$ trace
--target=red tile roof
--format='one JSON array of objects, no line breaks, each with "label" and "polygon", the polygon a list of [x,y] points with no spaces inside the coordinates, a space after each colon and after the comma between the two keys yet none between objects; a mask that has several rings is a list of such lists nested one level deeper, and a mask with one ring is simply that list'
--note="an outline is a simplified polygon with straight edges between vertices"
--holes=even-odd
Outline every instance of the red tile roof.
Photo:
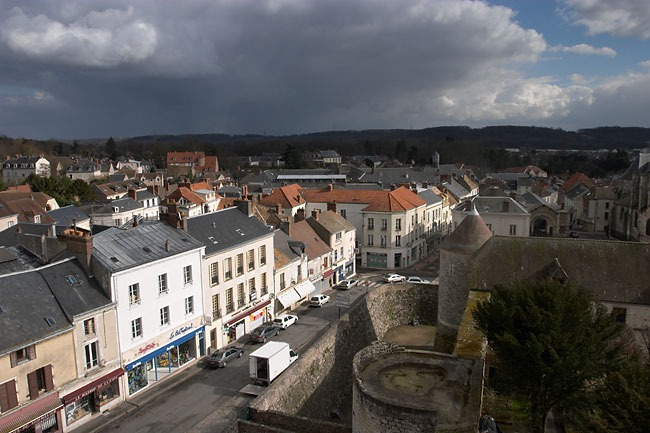
[{"label": "red tile roof", "polygon": [[392,191],[372,190],[344,190],[324,188],[325,189],[311,189],[303,191],[305,198],[308,202],[325,202],[350,203],[369,204],[363,209],[368,211],[391,212],[408,210],[426,204],[425,201],[406,187],[401,187]]},{"label": "red tile roof", "polygon": [[212,190],[212,188],[205,182],[198,182],[190,185],[190,187],[191,191],[195,191],[203,189],[208,190]]},{"label": "red tile roof", "polygon": [[197,165],[199,157],[205,157],[205,152],[167,152],[167,164],[187,164],[191,163]]},{"label": "red tile roof", "polygon": [[171,193],[166,197],[165,202],[168,203],[172,200],[179,201],[182,197],[194,204],[200,205],[206,201],[200,197],[200,196],[193,192],[189,189],[185,187],[179,187]]},{"label": "red tile roof", "polygon": [[195,165],[195,170],[205,172],[214,172],[218,171],[218,161],[217,156],[205,156],[205,164],[202,166]]},{"label": "red tile roof", "polygon": [[297,184],[293,184],[274,189],[272,193],[259,201],[262,205],[273,207],[280,203],[283,208],[292,208],[306,202],[302,194],[302,188]]},{"label": "red tile roof", "polygon": [[564,182],[560,188],[561,191],[565,193],[569,191],[580,184],[584,183],[590,186],[593,186],[593,181],[588,177],[581,173],[577,172],[572,175]]}]

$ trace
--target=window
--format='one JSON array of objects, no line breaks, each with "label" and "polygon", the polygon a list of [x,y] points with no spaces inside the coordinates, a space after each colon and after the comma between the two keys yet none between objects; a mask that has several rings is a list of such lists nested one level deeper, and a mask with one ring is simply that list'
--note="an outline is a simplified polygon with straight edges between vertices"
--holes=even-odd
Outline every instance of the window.
[{"label": "window", "polygon": [[337,232],[339,233],[336,233],[335,237],[335,241],[336,243],[340,243],[342,239],[342,232]]},{"label": "window", "polygon": [[613,310],[614,315],[617,323],[626,323],[626,308],[614,307]]},{"label": "window", "polygon": [[247,252],[248,270],[249,271],[254,269],[255,267],[254,254],[254,250],[252,249]]},{"label": "window", "polygon": [[233,297],[233,290],[234,289],[230,288],[226,290],[226,312],[229,313],[233,311],[234,310]]},{"label": "window", "polygon": [[192,269],[191,265],[189,265],[184,267],[184,284],[188,284],[192,282]]},{"label": "window", "polygon": [[334,250],[334,262],[338,261],[338,250]]},{"label": "window", "polygon": [[609,209],[610,205],[610,204],[609,202],[605,202],[605,209]]},{"label": "window", "polygon": [[604,215],[604,219],[607,220],[609,219],[609,212],[605,212]]},{"label": "window", "polygon": [[401,231],[401,218],[397,218],[399,219],[396,219],[396,222],[395,229],[399,231],[400,229]]},{"label": "window", "polygon": [[386,248],[386,244],[387,238],[385,235],[382,235],[380,240],[381,244],[382,249],[383,248]]},{"label": "window", "polygon": [[515,234],[516,236],[516,225],[510,225],[510,229],[509,234],[514,236]]},{"label": "window", "polygon": [[232,258],[226,258],[224,261],[224,280],[228,281],[229,280],[233,278],[232,273]]},{"label": "window", "polygon": [[372,234],[369,234],[368,237],[368,246],[373,246],[374,244],[374,239]]},{"label": "window", "polygon": [[215,320],[221,317],[221,315],[219,303],[219,296],[220,295],[216,294],[212,296],[212,314],[213,320]]},{"label": "window", "polygon": [[266,277],[266,273],[263,273],[261,276],[261,295],[263,296],[267,294],[268,292],[267,282]]},{"label": "window", "polygon": [[142,337],[142,319],[140,318],[134,319],[136,320],[131,321],[132,334],[132,338],[136,339],[134,338]]},{"label": "window", "polygon": [[84,335],[89,336],[95,335],[96,331],[95,326],[95,322],[94,318],[91,318],[84,321]]},{"label": "window", "polygon": [[162,326],[169,325],[170,320],[169,319],[169,306],[166,306],[160,309],[160,325]]},{"label": "window", "polygon": [[340,215],[344,218],[346,218],[346,211],[345,209],[341,209],[340,211]]},{"label": "window", "polygon": [[250,300],[251,302],[255,300],[257,296],[255,284],[255,278],[251,278],[248,282],[249,294]]},{"label": "window", "polygon": [[374,228],[374,218],[368,218],[368,228],[369,230],[373,230]]},{"label": "window", "polygon": [[10,363],[12,368],[23,363],[31,360],[36,358],[35,345],[31,345],[20,349],[10,353]]},{"label": "window", "polygon": [[130,285],[129,288],[129,297],[130,305],[136,304],[140,304],[140,302],[139,283],[135,283],[137,284]]},{"label": "window", "polygon": [[48,392],[54,389],[53,382],[52,365],[47,365],[27,375],[29,389],[30,399],[33,400],[37,399],[42,392]]},{"label": "window", "polygon": [[324,257],[323,260],[323,267],[328,267],[328,257]]},{"label": "window", "polygon": [[86,369],[89,370],[93,368],[98,366],[98,345],[96,341],[85,346],[85,357]]},{"label": "window", "polygon": [[266,263],[266,247],[267,246],[264,245],[260,246],[260,253],[259,251],[260,259],[260,265],[265,265]]},{"label": "window", "polygon": [[237,294],[238,300],[237,298],[238,304],[238,308],[243,307],[245,304],[244,288],[244,284],[243,283],[239,283],[237,287]]},{"label": "window", "polygon": [[191,297],[185,298],[185,314],[188,315],[193,313],[194,312],[193,297],[194,296],[189,296]]},{"label": "window", "polygon": [[387,219],[382,219],[381,222],[381,230],[387,230]]},{"label": "window", "polygon": [[492,224],[486,224],[487,228],[492,232]]},{"label": "window", "polygon": [[397,247],[401,246],[401,237],[400,235],[396,235],[395,242],[395,244]]},{"label": "window", "polygon": [[219,283],[218,270],[218,264],[219,263],[215,262],[211,264],[209,269],[210,271],[210,285],[213,286],[218,284]]},{"label": "window", "polygon": [[236,259],[236,270],[237,274],[235,275],[239,276],[242,275],[244,271],[243,262],[243,253],[239,253],[241,254],[237,254]]},{"label": "window", "polygon": [[162,274],[158,276],[158,287],[159,295],[165,294],[168,293],[167,278],[167,274]]},{"label": "window", "polygon": [[116,226],[120,226],[121,224],[121,219],[114,219],[114,225]]},{"label": "window", "polygon": [[281,274],[280,275],[280,289],[282,290],[286,287],[285,274],[283,273]]},{"label": "window", "polygon": [[18,402],[16,388],[16,384],[14,379],[13,379],[1,384],[0,385],[0,412],[4,413],[18,406]]}]

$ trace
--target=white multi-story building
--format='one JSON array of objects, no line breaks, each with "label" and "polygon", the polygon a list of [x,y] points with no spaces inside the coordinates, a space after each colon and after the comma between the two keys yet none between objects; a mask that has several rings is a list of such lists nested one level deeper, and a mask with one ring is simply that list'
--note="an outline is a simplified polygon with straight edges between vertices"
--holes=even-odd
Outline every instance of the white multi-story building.
[{"label": "white multi-story building", "polygon": [[212,349],[218,349],[241,337],[273,317],[273,306],[270,296],[273,291],[273,273],[274,265],[273,232],[252,215],[251,202],[242,200],[236,202],[237,206],[212,213],[189,218],[183,224],[191,236],[204,244],[205,248],[201,262],[203,273],[203,296],[206,307],[205,316],[207,343]]},{"label": "white multi-story building", "polygon": [[2,164],[3,172],[3,179],[5,183],[12,184],[19,184],[24,182],[30,174],[34,174],[45,177],[50,176],[50,162],[45,158],[38,156],[18,156],[18,157],[5,160]]},{"label": "white multi-story building", "polygon": [[342,217],[334,209],[323,213],[316,211],[306,220],[312,228],[318,235],[331,249],[332,270],[334,271],[333,280],[333,284],[337,284],[343,280],[356,274],[355,255],[355,227]]},{"label": "white multi-story building", "polygon": [[361,258],[362,266],[376,268],[392,269],[409,267],[427,255],[424,218],[427,203],[406,187],[397,188],[390,191],[364,190],[340,190],[330,187],[323,189],[306,190],[304,194],[307,204],[307,211],[310,212],[315,209],[322,211],[335,208],[338,213],[356,228],[356,247]]},{"label": "white multi-story building", "polygon": [[276,315],[280,312],[285,310],[292,309],[297,306],[300,300],[308,295],[315,290],[314,284],[309,280],[308,265],[308,259],[305,249],[305,244],[299,241],[293,240],[288,234],[281,230],[274,230],[274,284],[275,304],[274,308]]},{"label": "white multi-story building", "polygon": [[202,293],[202,271],[201,262],[205,247],[186,233],[163,222],[146,222],[127,230],[111,228],[96,235],[93,240],[92,255],[94,276],[116,305],[120,351],[123,365],[127,378],[127,396],[131,396],[153,383],[173,374],[205,354],[204,335],[204,307]]},{"label": "white multi-story building", "polygon": [[530,214],[527,209],[511,197],[491,196],[477,196],[472,199],[460,204],[452,210],[453,227],[456,228],[472,210],[474,206],[478,212],[493,235],[502,236],[507,236],[528,237],[530,233]]}]

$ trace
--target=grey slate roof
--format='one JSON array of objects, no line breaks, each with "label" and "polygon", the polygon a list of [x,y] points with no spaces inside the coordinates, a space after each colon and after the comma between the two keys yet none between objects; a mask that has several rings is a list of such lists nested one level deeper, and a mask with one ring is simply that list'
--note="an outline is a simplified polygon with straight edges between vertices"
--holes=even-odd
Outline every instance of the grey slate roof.
[{"label": "grey slate roof", "polygon": [[[283,231],[278,229],[273,232],[274,244],[274,248],[279,251],[291,261],[299,260],[300,258],[299,244],[303,244],[301,242],[295,241],[289,237],[289,235]],[[304,244],[303,247],[304,250]]]},{"label": "grey slate roof", "polygon": [[[98,208],[93,209],[91,213],[98,214],[107,214],[120,213],[140,209],[144,207],[143,204],[129,197],[125,197],[125,198],[114,200]],[[113,211],[115,207],[119,208],[118,212]]]},{"label": "grey slate roof", "polygon": [[89,217],[77,207],[70,205],[68,206],[53,210],[47,212],[55,221],[57,225],[65,226],[68,227],[73,225],[73,219],[78,223],[89,219]]},{"label": "grey slate roof", "polygon": [[443,201],[441,197],[436,194],[432,189],[427,189],[419,192],[418,191],[418,196],[424,200],[428,205],[436,204],[441,202]]},{"label": "grey slate roof", "polygon": [[46,280],[52,292],[69,320],[81,314],[92,311],[105,306],[111,304],[111,300],[106,296],[94,278],[89,278],[75,257],[62,262],[54,266],[45,267],[37,270]]},{"label": "grey slate roof", "polygon": [[[487,213],[494,213],[525,214],[530,213],[522,205],[510,197],[506,197],[476,196],[470,202],[469,200],[459,206],[459,210],[471,211],[472,204],[480,214]],[[508,203],[508,209],[504,211],[504,203]]]},{"label": "grey slate roof", "polygon": [[408,167],[386,168],[372,168],[362,167],[363,175],[358,175],[355,180],[363,182],[371,182],[380,183],[384,188],[388,188],[392,184],[399,185],[405,183],[416,182],[418,183],[427,182],[433,185],[439,183],[439,171],[431,166],[426,166],[419,168]]},{"label": "grey slate roof", "polygon": [[[111,272],[119,272],[137,266],[169,257],[201,247],[202,243],[186,233],[163,222],[144,222],[136,227],[125,230],[113,228],[104,231],[94,236],[92,257],[99,262],[103,267]],[[170,251],[166,252],[166,241],[170,241]]]},{"label": "grey slate roof", "polygon": [[249,217],[236,207],[232,207],[212,213],[188,218],[187,223],[188,233],[204,245],[205,245],[205,254],[210,255],[257,239],[271,234],[270,229],[254,216]]},{"label": "grey slate roof", "polygon": [[579,196],[590,191],[589,188],[583,185],[577,186],[579,187],[574,188],[567,193],[566,196],[571,199],[574,199]]},{"label": "grey slate roof", "polygon": [[[22,273],[0,276],[0,305],[4,311],[0,316],[0,353],[5,353],[28,345],[36,341],[56,334],[72,327],[48,286],[44,277],[38,271],[30,271]],[[54,322],[51,327],[45,318],[52,318]]]},{"label": "grey slate roof", "polygon": [[462,200],[466,196],[471,193],[461,186],[456,180],[452,178],[450,182],[443,182],[443,186],[458,200]]}]

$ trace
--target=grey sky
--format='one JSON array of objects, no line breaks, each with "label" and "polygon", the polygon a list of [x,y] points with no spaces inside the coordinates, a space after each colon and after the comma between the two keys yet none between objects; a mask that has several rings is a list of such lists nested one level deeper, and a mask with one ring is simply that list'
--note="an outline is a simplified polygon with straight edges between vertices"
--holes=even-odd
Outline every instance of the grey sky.
[{"label": "grey sky", "polygon": [[[457,124],[473,125],[510,124],[559,126],[571,129],[609,124],[650,126],[647,114],[650,102],[650,65],[639,64],[638,69],[603,78],[594,83],[576,78],[573,83],[558,84],[558,77],[536,74],[534,69],[545,57],[565,52],[600,55],[611,61],[617,54],[611,48],[572,44],[550,46],[539,31],[519,25],[513,9],[470,1],[290,0],[94,1],[49,1],[3,1],[0,7],[0,134],[41,138],[124,136],[160,133],[195,133],[210,132],[287,134],[336,129],[401,128]],[[583,19],[588,31],[624,32],[616,29],[598,30],[598,16],[593,16],[576,1],[567,3],[574,22]]]}]

